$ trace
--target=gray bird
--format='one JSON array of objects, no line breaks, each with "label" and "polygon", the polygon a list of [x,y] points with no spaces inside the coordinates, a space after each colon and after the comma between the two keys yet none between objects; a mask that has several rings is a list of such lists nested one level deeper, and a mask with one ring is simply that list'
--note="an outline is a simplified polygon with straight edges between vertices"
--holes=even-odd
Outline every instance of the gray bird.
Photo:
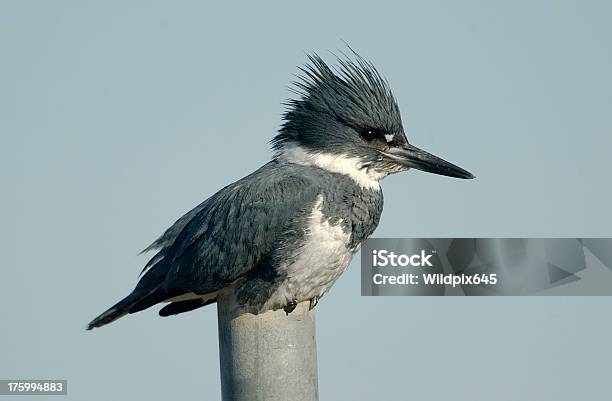
[{"label": "gray bird", "polygon": [[89,323],[88,329],[105,325],[127,314],[140,311],[162,302],[170,302],[159,311],[160,316],[174,315],[214,303],[221,298],[226,298],[244,312],[255,313],[283,308],[289,314],[300,302],[309,301],[312,309],[344,271],[362,242],[370,236],[378,225],[383,206],[383,196],[379,182],[386,176],[413,168],[437,174],[467,179],[474,178],[472,174],[410,144],[405,135],[398,106],[387,83],[371,63],[356,54],[338,59],[336,68],[329,67],[318,55],[311,55],[294,88],[297,98],[288,101],[281,128],[272,141],[274,153],[272,160],[251,174],[222,189],[180,218],[144,251],[158,250],[145,267],[135,288],[130,294]]}]

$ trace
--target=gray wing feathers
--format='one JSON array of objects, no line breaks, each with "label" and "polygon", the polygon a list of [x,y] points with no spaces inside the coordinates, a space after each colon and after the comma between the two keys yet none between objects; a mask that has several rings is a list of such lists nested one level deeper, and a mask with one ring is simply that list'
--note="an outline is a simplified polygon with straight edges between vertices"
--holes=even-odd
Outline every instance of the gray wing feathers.
[{"label": "gray wing feathers", "polygon": [[[146,269],[132,293],[93,320],[86,328],[90,329],[107,324],[129,313],[137,312],[155,304],[189,292],[204,294],[217,291],[253,269],[269,267],[274,250],[281,246],[284,234],[293,235],[298,231],[294,222],[308,214],[312,208],[318,194],[318,188],[311,176],[300,173],[293,167],[273,161],[241,180],[224,188],[182,217],[146,250],[159,249],[158,253],[147,263]],[[173,303],[163,309],[163,315],[178,313],[200,307],[214,301],[197,300]]]},{"label": "gray wing feathers", "polygon": [[224,287],[264,262],[279,243],[283,233],[291,227],[293,221],[302,217],[313,205],[318,192],[311,179],[302,175],[294,174],[272,162],[245,178],[224,188],[175,223],[156,243],[163,244],[163,249],[150,261],[166,266],[167,273],[163,287],[167,289],[180,289],[202,294],[212,292]]},{"label": "gray wing feathers", "polygon": [[201,210],[205,208],[211,199],[209,198],[181,217],[156,240],[146,248],[139,253],[142,254],[153,250],[160,249],[171,246],[177,237],[185,227]]}]

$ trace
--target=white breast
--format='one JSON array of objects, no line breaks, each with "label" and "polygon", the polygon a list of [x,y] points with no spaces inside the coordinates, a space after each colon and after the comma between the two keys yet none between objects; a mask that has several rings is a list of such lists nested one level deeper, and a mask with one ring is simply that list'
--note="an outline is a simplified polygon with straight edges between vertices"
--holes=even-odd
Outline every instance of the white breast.
[{"label": "white breast", "polygon": [[279,288],[270,300],[272,307],[284,306],[287,302],[296,299],[301,302],[315,297],[320,297],[328,290],[347,267],[356,249],[349,249],[350,233],[344,230],[340,221],[333,225],[325,217],[322,212],[323,198],[320,194],[309,218],[309,223],[306,235],[306,241],[297,251],[292,263],[281,266],[280,270],[287,275],[287,279]]}]

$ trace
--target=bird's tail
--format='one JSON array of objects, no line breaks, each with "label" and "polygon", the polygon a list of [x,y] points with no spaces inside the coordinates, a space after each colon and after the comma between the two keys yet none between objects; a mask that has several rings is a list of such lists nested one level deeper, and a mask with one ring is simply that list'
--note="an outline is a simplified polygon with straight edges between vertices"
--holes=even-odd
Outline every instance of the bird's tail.
[{"label": "bird's tail", "polygon": [[91,321],[87,326],[87,331],[110,323],[129,313],[137,312],[147,308],[165,299],[165,292],[160,290],[158,287],[148,292],[144,292],[136,290]]}]

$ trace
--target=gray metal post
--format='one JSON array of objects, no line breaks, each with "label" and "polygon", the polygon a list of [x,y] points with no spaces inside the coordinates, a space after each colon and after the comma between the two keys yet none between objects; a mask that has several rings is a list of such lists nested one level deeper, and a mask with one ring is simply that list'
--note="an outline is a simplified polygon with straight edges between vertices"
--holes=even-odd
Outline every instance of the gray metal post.
[{"label": "gray metal post", "polygon": [[265,312],[258,315],[248,314],[236,315],[230,302],[221,299],[218,303],[218,316],[222,401],[318,401],[318,392],[314,310],[309,311],[309,302],[300,303],[293,312],[287,316],[283,310]]}]

